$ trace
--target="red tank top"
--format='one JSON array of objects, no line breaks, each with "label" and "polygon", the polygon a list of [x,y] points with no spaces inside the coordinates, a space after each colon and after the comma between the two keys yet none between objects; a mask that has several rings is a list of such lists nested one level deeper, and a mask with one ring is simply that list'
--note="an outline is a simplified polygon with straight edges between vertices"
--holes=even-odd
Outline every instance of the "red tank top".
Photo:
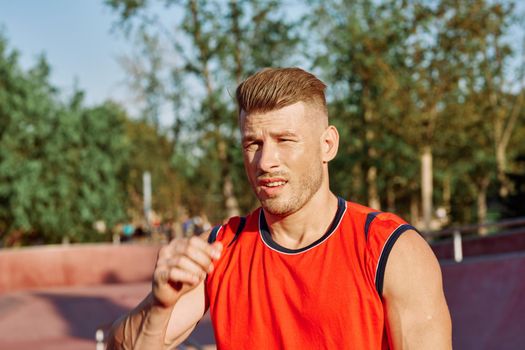
[{"label": "red tank top", "polygon": [[260,208],[248,215],[241,230],[237,231],[242,218],[237,217],[230,219],[227,224],[211,232],[210,241],[221,241],[224,245],[222,256],[215,264],[215,268],[206,281],[206,300],[212,318],[218,349],[378,349],[388,349],[388,341],[385,330],[385,314],[381,296],[384,273],[389,252],[398,237],[405,231],[414,228],[391,213],[380,213],[366,207],[339,198],[337,212],[329,229],[321,238],[304,248],[292,250],[281,246],[272,240],[263,212]]}]

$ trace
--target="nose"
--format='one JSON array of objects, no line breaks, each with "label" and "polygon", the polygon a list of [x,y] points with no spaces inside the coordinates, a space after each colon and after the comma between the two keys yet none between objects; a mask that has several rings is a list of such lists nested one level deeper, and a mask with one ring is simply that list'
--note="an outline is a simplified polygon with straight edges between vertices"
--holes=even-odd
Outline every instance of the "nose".
[{"label": "nose", "polygon": [[257,160],[256,158],[258,170],[264,173],[274,171],[279,167],[280,163],[279,151],[277,145],[270,142],[267,142],[260,146],[259,150],[257,153]]}]

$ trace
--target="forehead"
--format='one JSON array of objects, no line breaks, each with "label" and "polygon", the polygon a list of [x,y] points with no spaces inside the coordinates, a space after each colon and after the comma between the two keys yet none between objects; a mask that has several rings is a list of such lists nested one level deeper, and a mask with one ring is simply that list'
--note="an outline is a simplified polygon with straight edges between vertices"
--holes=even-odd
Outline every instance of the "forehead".
[{"label": "forehead", "polygon": [[240,126],[242,134],[251,133],[263,132],[266,130],[277,131],[275,130],[299,129],[303,126],[310,124],[317,118],[311,118],[312,108],[303,102],[298,102],[291,105],[275,110],[264,112],[256,112],[248,113],[241,111],[239,119],[240,119]]}]

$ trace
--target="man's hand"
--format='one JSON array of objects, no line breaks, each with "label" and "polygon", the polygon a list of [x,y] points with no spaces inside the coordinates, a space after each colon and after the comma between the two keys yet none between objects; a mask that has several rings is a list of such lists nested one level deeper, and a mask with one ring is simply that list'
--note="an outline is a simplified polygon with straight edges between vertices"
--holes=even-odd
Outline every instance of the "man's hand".
[{"label": "man's hand", "polygon": [[209,245],[206,240],[200,237],[195,236],[191,238],[174,239],[166,246],[160,249],[156,266],[153,277],[152,291],[155,299],[162,307],[169,308],[174,306],[181,296],[192,290],[196,287],[205,279],[207,274],[213,271],[213,260],[217,260],[220,257],[222,249],[222,244],[218,242]]},{"label": "man's hand", "polygon": [[203,281],[208,273],[213,270],[213,261],[220,257],[222,249],[222,244],[218,242],[211,245],[204,238],[194,237],[188,239],[175,239],[159,251],[157,262],[153,276],[152,291],[135,309],[115,322],[109,335],[107,349],[159,349],[170,348],[181,343],[191,332],[205,311],[205,301]]}]

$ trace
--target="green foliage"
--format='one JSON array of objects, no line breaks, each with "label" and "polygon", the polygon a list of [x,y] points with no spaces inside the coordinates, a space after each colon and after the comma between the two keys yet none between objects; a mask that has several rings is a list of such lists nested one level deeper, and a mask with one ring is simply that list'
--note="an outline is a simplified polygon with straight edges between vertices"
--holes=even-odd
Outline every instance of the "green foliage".
[{"label": "green foliage", "polygon": [[[314,64],[319,67],[332,87],[332,116],[342,135],[340,156],[332,165],[335,189],[363,202],[370,200],[370,187],[377,186],[382,205],[391,208],[388,197],[396,197],[397,212],[408,217],[409,200],[419,193],[419,156],[423,148],[430,147],[434,156],[434,200],[449,210],[454,222],[473,221],[472,209],[480,192],[492,191],[501,162],[496,157],[499,145],[506,153],[506,142],[519,140],[515,135],[524,124],[513,112],[523,108],[521,93],[508,94],[508,87],[520,82],[509,74],[508,66],[517,57],[505,38],[514,23],[512,3],[479,1],[466,2],[448,1],[377,2],[364,0],[356,1],[333,1],[314,4],[315,16],[307,17],[311,26],[321,34],[320,45],[324,47]],[[371,169],[377,169],[377,178],[367,177]],[[509,148],[507,154],[516,154]]]},{"label": "green foliage", "polygon": [[[185,159],[183,155],[177,155],[181,162],[174,167],[170,159],[175,158],[173,140],[162,134],[149,122],[137,120],[127,120],[125,124],[125,132],[129,145],[128,149],[129,155],[129,160],[124,167],[127,178],[125,192],[128,198],[128,212],[135,221],[139,221],[143,215],[143,175],[145,171],[150,172],[152,179],[153,200],[152,208],[165,219],[175,219],[179,209],[178,206],[185,189],[189,187],[186,181],[185,171],[192,172],[192,167],[184,164]],[[176,169],[180,169],[180,175],[178,174]]]},{"label": "green foliage", "polygon": [[[365,204],[377,199],[383,208],[417,220],[420,203],[420,159],[423,149],[430,149],[433,155],[434,203],[447,209],[453,224],[483,219],[484,198],[495,204],[487,213],[491,218],[518,214],[510,208],[522,199],[525,126],[525,62],[508,36],[524,29],[517,26],[514,1],[402,1],[338,0],[291,2],[246,0],[230,1],[187,0],[183,1],[105,0],[116,13],[121,30],[135,43],[136,54],[121,61],[130,74],[130,83],[143,105],[138,120],[130,120],[120,106],[111,102],[85,107],[81,90],[64,102],[49,81],[50,66],[42,56],[27,72],[20,68],[17,51],[9,49],[7,40],[0,37],[0,232],[4,245],[60,242],[65,236],[74,241],[108,240],[111,235],[94,233],[93,223],[103,220],[109,229],[127,220],[142,221],[142,176],[145,171],[152,173],[153,209],[165,219],[179,219],[182,214],[206,214],[215,224],[230,215],[251,210],[257,205],[244,175],[237,123],[237,110],[232,96],[238,83],[248,75],[266,66],[307,65],[327,82],[331,122],[337,126],[341,136],[339,155],[330,165],[331,185],[336,193]],[[169,107],[175,119],[170,130],[163,130],[159,115]],[[289,15],[302,6],[302,15]]]},{"label": "green foliage", "polygon": [[109,103],[92,108],[82,107],[82,92],[77,92],[68,104],[59,102],[55,88],[49,84],[50,67],[42,57],[33,68],[25,73],[18,65],[16,52],[7,52],[6,39],[0,39],[0,119],[2,127],[0,137],[0,229],[4,245],[46,242],[47,243],[59,242],[66,237],[73,241],[92,241],[109,239],[109,235],[102,236],[94,232],[93,225],[96,221],[104,221],[109,228],[125,218],[125,195],[122,179],[124,165],[128,162],[127,141],[124,128],[125,114],[119,106]]},{"label": "green foliage", "polygon": [[298,21],[290,20],[279,1],[212,1],[190,0],[181,2],[173,1],[165,3],[163,10],[173,14],[173,22],[165,23],[151,20],[158,17],[158,2],[143,3],[138,7],[136,2],[112,1],[108,3],[119,16],[123,30],[134,38],[139,48],[136,56],[127,60],[126,67],[133,78],[132,85],[145,103],[142,115],[146,120],[152,105],[172,105],[175,114],[173,163],[179,172],[187,176],[184,180],[191,184],[193,191],[180,194],[185,201],[179,204],[186,206],[194,215],[204,211],[214,222],[222,221],[224,217],[240,213],[239,206],[244,211],[251,209],[255,200],[247,189],[238,145],[237,112],[232,97],[236,85],[247,75],[265,66],[293,64],[294,49],[299,44]]},{"label": "green foliage", "polygon": [[[246,195],[246,184],[237,142],[235,110],[230,97],[237,82],[262,67],[306,62],[329,83],[330,117],[341,133],[340,155],[331,163],[332,188],[345,197],[365,203],[378,199],[382,206],[406,216],[420,205],[420,158],[423,149],[430,149],[434,159],[434,201],[448,210],[454,221],[473,220],[472,212],[481,191],[490,197],[496,183],[503,184],[505,167],[505,157],[515,155],[511,145],[517,142],[516,134],[525,123],[516,111],[523,109],[523,93],[511,94],[508,86],[517,85],[508,68],[516,53],[504,38],[514,24],[513,2],[476,0],[471,2],[441,1],[307,1],[303,17],[287,16],[287,5],[276,1],[168,1],[166,9],[178,10],[183,16],[180,22],[170,25],[176,31],[165,37],[166,28],[151,19],[156,18],[153,3],[130,4],[126,1],[112,1],[111,5],[118,14],[128,33],[133,27],[144,48],[163,42],[174,48],[171,85],[161,78],[162,70],[152,70],[157,74],[153,80],[150,73],[136,74],[140,93],[158,102],[159,96],[169,91],[166,100],[173,103],[178,118],[176,122],[175,163],[192,165],[183,172],[200,200],[184,197],[193,207],[198,200],[205,212],[214,212],[217,219],[229,212],[216,209],[225,207],[224,182],[228,179],[235,179],[235,197],[245,211],[254,207],[253,197]],[[143,67],[155,67],[160,56],[140,55]],[[151,81],[164,83],[160,89],[147,89]]]}]

